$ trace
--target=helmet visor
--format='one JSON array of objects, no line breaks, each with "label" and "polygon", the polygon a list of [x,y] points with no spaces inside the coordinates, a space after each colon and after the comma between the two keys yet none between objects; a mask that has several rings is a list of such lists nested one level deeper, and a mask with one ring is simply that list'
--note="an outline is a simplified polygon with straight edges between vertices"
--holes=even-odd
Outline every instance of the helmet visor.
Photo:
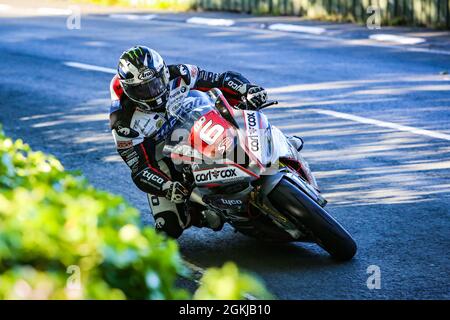
[{"label": "helmet visor", "polygon": [[168,81],[166,81],[165,77],[156,77],[154,78],[139,84],[129,85],[125,85],[124,88],[126,92],[129,97],[135,100],[144,102],[145,101],[152,101],[159,97],[167,91],[167,87]]}]

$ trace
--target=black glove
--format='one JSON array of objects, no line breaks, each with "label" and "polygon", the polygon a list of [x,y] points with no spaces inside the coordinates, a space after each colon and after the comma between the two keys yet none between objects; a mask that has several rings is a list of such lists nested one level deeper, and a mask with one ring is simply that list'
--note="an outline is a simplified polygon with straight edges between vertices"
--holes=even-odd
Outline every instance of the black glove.
[{"label": "black glove", "polygon": [[177,77],[181,77],[187,85],[190,85],[191,81],[191,77],[189,68],[185,65],[184,64],[181,64],[177,65],[171,65],[169,66],[170,78],[173,79]]},{"label": "black glove", "polygon": [[187,198],[189,194],[189,192],[187,188],[183,186],[180,182],[175,181],[175,182],[170,181],[166,183],[166,184],[163,188],[163,189],[166,193],[165,197],[170,201],[176,204],[179,204],[184,203]]},{"label": "black glove", "polygon": [[247,104],[248,109],[257,110],[258,110],[260,106],[267,102],[267,91],[263,88],[259,86],[255,85],[247,84],[246,87],[246,91],[244,97],[243,95],[243,99]]}]

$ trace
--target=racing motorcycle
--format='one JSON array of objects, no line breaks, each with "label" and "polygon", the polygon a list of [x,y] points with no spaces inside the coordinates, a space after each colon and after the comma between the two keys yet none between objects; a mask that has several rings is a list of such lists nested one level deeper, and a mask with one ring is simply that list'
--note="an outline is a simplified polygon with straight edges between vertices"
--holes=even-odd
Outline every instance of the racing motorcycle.
[{"label": "racing motorcycle", "polygon": [[327,202],[319,192],[316,181],[307,163],[281,131],[272,126],[261,110],[278,102],[272,100],[256,110],[244,110],[230,106],[220,89],[213,89],[207,92],[192,90],[178,107],[168,109],[169,115],[176,120],[171,133],[165,142],[163,153],[171,158],[177,169],[182,172],[186,185],[192,186],[189,202],[199,204],[217,213],[239,233],[262,240],[290,242],[315,242],[337,260],[349,260],[356,254],[357,246],[350,234],[332,217],[324,209]]}]

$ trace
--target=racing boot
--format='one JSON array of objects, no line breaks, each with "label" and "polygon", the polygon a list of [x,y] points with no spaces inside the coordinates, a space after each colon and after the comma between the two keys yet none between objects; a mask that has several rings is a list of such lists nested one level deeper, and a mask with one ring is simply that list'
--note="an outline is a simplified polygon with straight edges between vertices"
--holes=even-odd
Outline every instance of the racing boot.
[{"label": "racing boot", "polygon": [[212,210],[206,209],[201,212],[202,217],[201,222],[203,227],[206,227],[211,229],[214,231],[219,231],[223,228],[224,222],[219,214]]},{"label": "racing boot", "polygon": [[215,231],[219,231],[223,228],[224,222],[221,216],[212,210],[206,209],[202,206],[198,204],[191,204],[188,210],[188,214],[190,218],[189,226],[194,226],[200,228],[206,227]]}]

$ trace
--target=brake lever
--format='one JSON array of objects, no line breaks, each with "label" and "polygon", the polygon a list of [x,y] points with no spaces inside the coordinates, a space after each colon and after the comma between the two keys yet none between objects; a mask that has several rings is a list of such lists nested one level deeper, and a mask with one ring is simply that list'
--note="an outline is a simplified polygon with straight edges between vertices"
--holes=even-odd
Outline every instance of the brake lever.
[{"label": "brake lever", "polygon": [[258,110],[261,110],[265,108],[269,107],[273,105],[277,105],[278,103],[278,101],[274,100],[275,101],[270,101],[265,103],[258,108]]},{"label": "brake lever", "polygon": [[[273,105],[277,105],[278,103],[279,102],[275,100],[264,103],[255,110],[259,110],[258,111],[271,106]],[[236,104],[236,108],[246,110],[248,105],[245,101],[241,102],[237,105]]]}]

